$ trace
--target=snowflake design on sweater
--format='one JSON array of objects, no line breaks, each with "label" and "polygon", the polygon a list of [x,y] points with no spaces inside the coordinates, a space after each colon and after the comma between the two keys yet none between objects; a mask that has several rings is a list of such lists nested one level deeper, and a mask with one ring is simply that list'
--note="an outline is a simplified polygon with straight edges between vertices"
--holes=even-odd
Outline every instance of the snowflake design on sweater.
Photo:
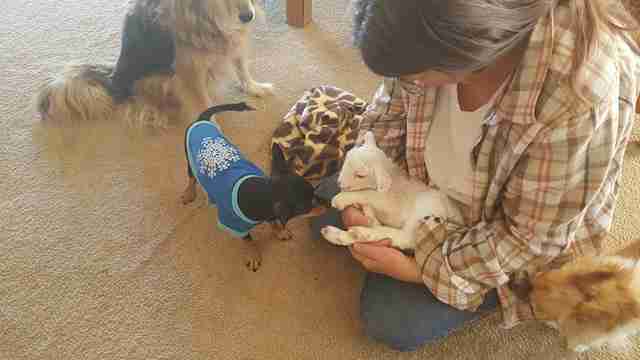
[{"label": "snowflake design on sweater", "polygon": [[205,137],[201,143],[201,148],[198,153],[198,160],[200,164],[200,173],[208,175],[211,178],[215,177],[218,173],[228,169],[232,164],[240,160],[240,154],[237,149],[233,148],[222,138],[218,138],[214,140],[210,137]]}]

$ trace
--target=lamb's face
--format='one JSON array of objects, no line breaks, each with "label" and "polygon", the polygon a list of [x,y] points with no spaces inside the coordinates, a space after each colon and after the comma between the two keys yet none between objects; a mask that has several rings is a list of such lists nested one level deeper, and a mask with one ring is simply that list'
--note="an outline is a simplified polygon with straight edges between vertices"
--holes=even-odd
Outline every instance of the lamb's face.
[{"label": "lamb's face", "polygon": [[364,144],[353,148],[345,155],[345,161],[338,178],[338,185],[342,191],[354,191],[370,189],[379,190],[381,186],[380,179],[381,165],[385,163],[386,159],[385,153],[376,146],[372,133],[367,133]]}]

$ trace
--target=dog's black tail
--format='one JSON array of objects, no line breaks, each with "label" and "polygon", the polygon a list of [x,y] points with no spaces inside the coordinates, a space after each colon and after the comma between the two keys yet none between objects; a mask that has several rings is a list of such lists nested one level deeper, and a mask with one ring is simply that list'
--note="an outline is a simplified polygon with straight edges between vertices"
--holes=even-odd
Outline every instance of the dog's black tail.
[{"label": "dog's black tail", "polygon": [[196,121],[208,121],[214,115],[218,113],[229,111],[234,111],[238,112],[247,111],[255,111],[255,109],[244,102],[235,103],[219,105],[213,106],[202,112]]}]

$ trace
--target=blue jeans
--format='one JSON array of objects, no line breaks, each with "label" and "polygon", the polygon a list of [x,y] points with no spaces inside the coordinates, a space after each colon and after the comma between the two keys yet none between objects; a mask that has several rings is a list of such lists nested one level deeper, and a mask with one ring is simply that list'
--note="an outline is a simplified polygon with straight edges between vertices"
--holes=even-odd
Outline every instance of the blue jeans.
[{"label": "blue jeans", "polygon": [[[496,308],[498,303],[497,294],[495,290],[488,293],[483,303],[477,312],[460,311],[438,300],[425,285],[402,282],[380,274],[368,273],[361,292],[360,301],[360,314],[366,334],[373,339],[399,351],[412,351],[427,343],[446,336],[452,331]],[[315,238],[321,239],[320,230],[324,225],[332,225],[343,228],[339,213],[332,209],[325,214],[312,220],[312,232]],[[320,189],[329,193],[324,197],[329,198],[333,196],[337,190],[327,191],[332,186],[325,184]]]},{"label": "blue jeans", "polygon": [[496,308],[497,304],[497,294],[495,290],[488,293],[483,304],[477,312],[460,311],[436,299],[425,285],[402,282],[380,274],[367,273],[360,297],[360,315],[366,334],[371,338],[388,346],[396,351],[412,351],[429,342],[445,337],[452,331]]}]

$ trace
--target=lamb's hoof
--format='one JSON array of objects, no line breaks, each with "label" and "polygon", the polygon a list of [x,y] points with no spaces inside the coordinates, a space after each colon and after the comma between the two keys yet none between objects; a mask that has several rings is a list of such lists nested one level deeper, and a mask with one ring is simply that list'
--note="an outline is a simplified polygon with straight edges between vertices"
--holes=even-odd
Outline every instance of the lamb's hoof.
[{"label": "lamb's hoof", "polygon": [[349,206],[353,204],[348,203],[345,199],[345,198],[344,194],[339,194],[335,196],[334,196],[331,201],[331,206],[336,209],[340,211],[342,211]]},{"label": "lamb's hoof", "polygon": [[346,232],[336,227],[332,226],[326,226],[321,229],[321,233],[324,238],[331,243],[337,245],[342,246],[346,246],[351,244],[346,240]]},{"label": "lamb's hoof", "polygon": [[435,216],[427,216],[418,221],[422,227],[424,225],[430,226],[429,225],[433,226],[434,225],[440,225],[444,223],[444,221],[441,217]]},{"label": "lamb's hoof", "polygon": [[252,96],[259,97],[263,97],[274,94],[274,88],[273,84],[267,83],[252,82],[244,86],[245,92]]},{"label": "lamb's hoof", "polygon": [[443,219],[439,217],[433,216],[427,216],[420,220],[419,221],[416,231],[415,237],[418,241],[424,239],[436,229],[444,223]]}]

